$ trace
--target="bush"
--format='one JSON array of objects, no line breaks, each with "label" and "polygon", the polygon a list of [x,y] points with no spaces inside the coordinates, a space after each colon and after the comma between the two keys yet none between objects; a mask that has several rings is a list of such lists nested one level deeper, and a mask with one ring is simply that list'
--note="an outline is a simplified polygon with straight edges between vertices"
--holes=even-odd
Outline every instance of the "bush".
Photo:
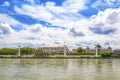
[{"label": "bush", "polygon": [[56,52],[51,52],[48,54],[52,55],[56,55],[58,53]]},{"label": "bush", "polygon": [[102,55],[100,56],[105,57],[111,57],[112,53],[110,52],[105,52],[100,54]]},{"label": "bush", "polygon": [[64,52],[59,52],[58,54],[60,55],[64,55]]},{"label": "bush", "polygon": [[86,52],[85,55],[95,55],[97,53],[93,52]]},{"label": "bush", "polygon": [[81,55],[81,53],[70,53],[70,55]]}]

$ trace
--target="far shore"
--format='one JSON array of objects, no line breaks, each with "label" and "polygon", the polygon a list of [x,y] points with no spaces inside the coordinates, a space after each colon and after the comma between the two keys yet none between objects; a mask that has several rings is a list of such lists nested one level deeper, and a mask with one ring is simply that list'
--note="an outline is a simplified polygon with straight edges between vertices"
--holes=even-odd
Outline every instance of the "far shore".
[{"label": "far shore", "polygon": [[101,57],[101,55],[96,56],[94,55],[67,55],[65,58],[64,55],[56,55],[50,56],[52,55],[48,56],[29,56],[31,55],[24,56],[10,55],[0,55],[0,59],[4,58],[3,59],[5,58],[10,59],[120,59],[120,57],[113,56],[109,57]]}]

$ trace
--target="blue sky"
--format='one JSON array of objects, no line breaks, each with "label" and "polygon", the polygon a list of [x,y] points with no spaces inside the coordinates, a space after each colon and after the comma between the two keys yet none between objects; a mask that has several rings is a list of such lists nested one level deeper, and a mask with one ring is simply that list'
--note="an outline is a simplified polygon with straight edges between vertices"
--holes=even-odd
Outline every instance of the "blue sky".
[{"label": "blue sky", "polygon": [[75,48],[79,46],[88,47],[86,46],[93,48],[96,43],[100,43],[103,47],[107,47],[110,46],[114,48],[119,48],[120,43],[119,38],[120,40],[120,27],[119,29],[120,23],[120,0],[1,0],[0,3],[0,47],[17,47],[18,42],[19,44],[20,42],[22,46],[33,46],[31,47],[40,46],[62,46],[65,42],[69,48]]}]

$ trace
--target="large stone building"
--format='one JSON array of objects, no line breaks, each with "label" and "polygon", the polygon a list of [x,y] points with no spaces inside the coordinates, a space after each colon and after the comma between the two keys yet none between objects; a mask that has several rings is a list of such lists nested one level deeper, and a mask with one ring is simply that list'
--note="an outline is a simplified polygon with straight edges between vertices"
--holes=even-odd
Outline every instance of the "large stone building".
[{"label": "large stone building", "polygon": [[115,49],[113,52],[113,56],[115,56],[120,57],[120,49]]},{"label": "large stone building", "polygon": [[76,53],[77,51],[77,49],[72,49],[72,53]]},{"label": "large stone building", "polygon": [[[94,48],[90,48],[86,47],[88,48],[84,49],[85,54],[95,54],[96,53],[96,49]],[[112,52],[112,48],[111,47],[105,48],[100,48],[102,47],[98,48],[98,54],[104,52]],[[72,49],[72,53],[76,53],[76,50],[78,49]]]},{"label": "large stone building", "polygon": [[64,51],[65,49],[68,54],[69,50],[67,47],[68,46],[59,46],[57,47],[39,47],[44,51],[42,52],[49,53],[64,53]]}]

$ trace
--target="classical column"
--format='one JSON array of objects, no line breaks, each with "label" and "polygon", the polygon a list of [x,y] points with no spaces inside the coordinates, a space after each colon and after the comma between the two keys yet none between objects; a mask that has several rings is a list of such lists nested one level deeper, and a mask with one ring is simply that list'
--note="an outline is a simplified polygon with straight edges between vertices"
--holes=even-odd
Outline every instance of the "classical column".
[{"label": "classical column", "polygon": [[66,45],[64,45],[64,57],[66,57]]},{"label": "classical column", "polygon": [[96,48],[96,57],[98,57],[98,51],[99,53],[101,48],[102,48],[100,44],[97,44],[95,48]]},{"label": "classical column", "polygon": [[98,57],[98,49],[96,45],[95,49],[96,47],[96,57]]},{"label": "classical column", "polygon": [[20,57],[20,45],[18,45],[18,57]]}]

